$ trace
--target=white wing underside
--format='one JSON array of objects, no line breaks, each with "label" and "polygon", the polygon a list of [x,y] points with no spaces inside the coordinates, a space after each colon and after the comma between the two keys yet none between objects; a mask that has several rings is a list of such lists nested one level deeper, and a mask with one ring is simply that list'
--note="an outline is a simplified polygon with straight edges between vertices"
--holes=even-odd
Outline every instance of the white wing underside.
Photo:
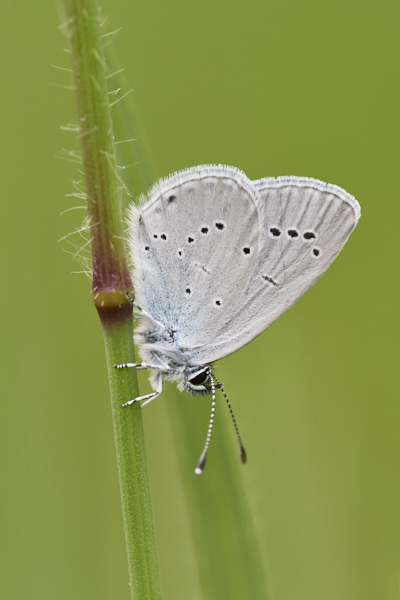
[{"label": "white wing underside", "polygon": [[130,211],[130,244],[132,260],[135,267],[136,301],[155,319],[175,332],[175,341],[191,364],[206,364],[219,359],[243,347],[268,327],[315,283],[339,253],[359,219],[360,207],[354,198],[338,187],[312,179],[293,177],[267,178],[252,182],[240,171],[226,166],[201,166],[173,175],[152,188],[146,201]]}]

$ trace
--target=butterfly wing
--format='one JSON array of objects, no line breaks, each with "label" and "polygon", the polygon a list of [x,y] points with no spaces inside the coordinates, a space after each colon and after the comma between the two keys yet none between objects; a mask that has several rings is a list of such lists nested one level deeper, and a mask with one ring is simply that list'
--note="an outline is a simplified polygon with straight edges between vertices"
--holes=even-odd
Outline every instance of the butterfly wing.
[{"label": "butterfly wing", "polygon": [[230,325],[223,327],[216,333],[213,344],[207,350],[207,361],[216,360],[235,351],[252,340],[270,325],[291,306],[319,279],[339,253],[356,225],[360,216],[360,207],[356,200],[339,187],[311,179],[291,177],[267,178],[254,182],[259,220],[262,231],[259,254],[251,275],[235,305],[230,308]]},{"label": "butterfly wing", "polygon": [[354,228],[360,215],[359,206],[355,199],[340,188],[311,179],[291,177],[268,178],[250,182],[242,172],[226,167],[197,167],[172,177],[154,190],[148,202],[135,217],[137,225],[136,252],[140,269],[137,273],[138,296],[152,316],[177,331],[178,342],[192,364],[203,364],[217,360],[237,350],[255,338],[293,304],[300,296],[316,282],[338,254]]},{"label": "butterfly wing", "polygon": [[130,215],[130,246],[135,272],[135,284],[137,303],[155,319],[174,331],[180,347],[191,349],[206,346],[215,327],[219,330],[225,322],[227,312],[236,294],[240,293],[238,282],[246,282],[255,265],[259,251],[259,227],[254,186],[243,173],[231,167],[194,167],[171,176],[153,187],[146,201],[138,208],[132,208]]}]

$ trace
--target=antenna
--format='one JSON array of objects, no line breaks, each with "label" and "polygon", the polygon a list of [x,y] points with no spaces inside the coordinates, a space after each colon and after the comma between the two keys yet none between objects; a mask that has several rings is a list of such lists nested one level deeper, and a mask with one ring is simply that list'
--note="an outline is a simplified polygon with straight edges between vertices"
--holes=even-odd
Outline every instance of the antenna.
[{"label": "antenna", "polygon": [[236,420],[233,411],[232,407],[226,394],[222,384],[218,380],[214,375],[210,372],[211,377],[216,381],[222,392],[226,401],[233,423],[236,435],[239,448],[239,452],[241,461],[245,465],[247,458],[245,450],[241,440],[241,438]]},{"label": "antenna", "polygon": [[215,413],[215,388],[216,390],[215,382],[217,383],[217,387],[221,389],[229,409],[229,410],[233,423],[238,443],[241,462],[246,464],[247,457],[241,439],[237,423],[233,411],[232,407],[222,385],[209,368],[208,373],[211,381],[212,399],[211,413],[207,433],[205,445],[197,466],[194,472],[199,475],[203,472],[206,462],[207,454],[210,443]]},{"label": "antenna", "polygon": [[211,373],[211,369],[207,371],[211,379],[212,398],[211,413],[207,433],[206,439],[203,451],[201,455],[197,466],[195,470],[195,474],[200,475],[203,471],[205,466],[207,455],[208,450],[210,442],[213,425],[215,412],[215,387],[214,380]]}]

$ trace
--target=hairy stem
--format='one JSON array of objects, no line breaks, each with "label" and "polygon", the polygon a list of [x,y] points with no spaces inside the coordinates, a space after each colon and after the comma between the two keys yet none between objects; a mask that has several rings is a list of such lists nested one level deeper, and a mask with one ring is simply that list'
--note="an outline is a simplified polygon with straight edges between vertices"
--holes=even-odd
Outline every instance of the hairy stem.
[{"label": "hairy stem", "polygon": [[118,179],[106,82],[106,70],[99,25],[99,15],[96,0],[64,0],[67,17],[67,29],[70,45],[73,69],[90,227],[93,268],[93,300],[100,317],[105,341],[119,476],[132,598],[157,600],[161,595],[150,490],[140,407],[135,405],[129,408],[121,408],[122,403],[138,395],[135,369],[119,372],[112,367],[116,364],[134,360],[132,333],[132,308],[127,298],[126,291],[132,293],[132,285],[123,243],[123,229],[120,190],[120,183]]}]

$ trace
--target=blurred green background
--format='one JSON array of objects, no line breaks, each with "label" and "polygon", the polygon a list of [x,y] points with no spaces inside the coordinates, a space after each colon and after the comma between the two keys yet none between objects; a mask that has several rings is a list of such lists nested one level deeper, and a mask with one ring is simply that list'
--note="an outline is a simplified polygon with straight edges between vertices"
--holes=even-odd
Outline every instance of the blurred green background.
[{"label": "blurred green background", "polygon": [[[315,177],[344,187],[361,202],[363,217],[345,249],[320,282],[285,315],[248,347],[218,363],[216,371],[232,401],[249,457],[246,467],[236,463],[246,489],[273,600],[393,600],[399,597],[400,554],[399,409],[399,185],[399,4],[385,0],[233,2],[223,1],[116,2],[102,1],[108,31],[124,26],[112,44],[126,75],[158,177],[198,163],[224,163],[242,168],[250,178],[291,174]],[[69,84],[68,75],[49,66],[70,67],[56,4],[24,2],[3,5],[0,38],[2,65],[1,91],[2,263],[3,275],[0,500],[0,597],[9,600],[129,599],[129,591],[102,334],[90,295],[90,282],[67,253],[68,243],[56,241],[81,225],[83,210],[64,211],[81,203],[69,196],[80,177],[79,164],[54,158],[65,149],[77,149],[76,136],[59,128],[76,120],[73,92],[57,86]],[[201,419],[204,435],[209,410],[193,398],[173,394],[173,386],[144,413],[163,586],[166,600],[200,599],[201,572],[197,571],[189,529],[190,505],[186,503],[177,457],[173,431],[166,415],[183,407],[193,420]],[[230,444],[233,433],[220,398],[215,433]],[[216,441],[210,452],[208,470],[218,458]],[[207,471],[198,482],[207,498]]]}]

